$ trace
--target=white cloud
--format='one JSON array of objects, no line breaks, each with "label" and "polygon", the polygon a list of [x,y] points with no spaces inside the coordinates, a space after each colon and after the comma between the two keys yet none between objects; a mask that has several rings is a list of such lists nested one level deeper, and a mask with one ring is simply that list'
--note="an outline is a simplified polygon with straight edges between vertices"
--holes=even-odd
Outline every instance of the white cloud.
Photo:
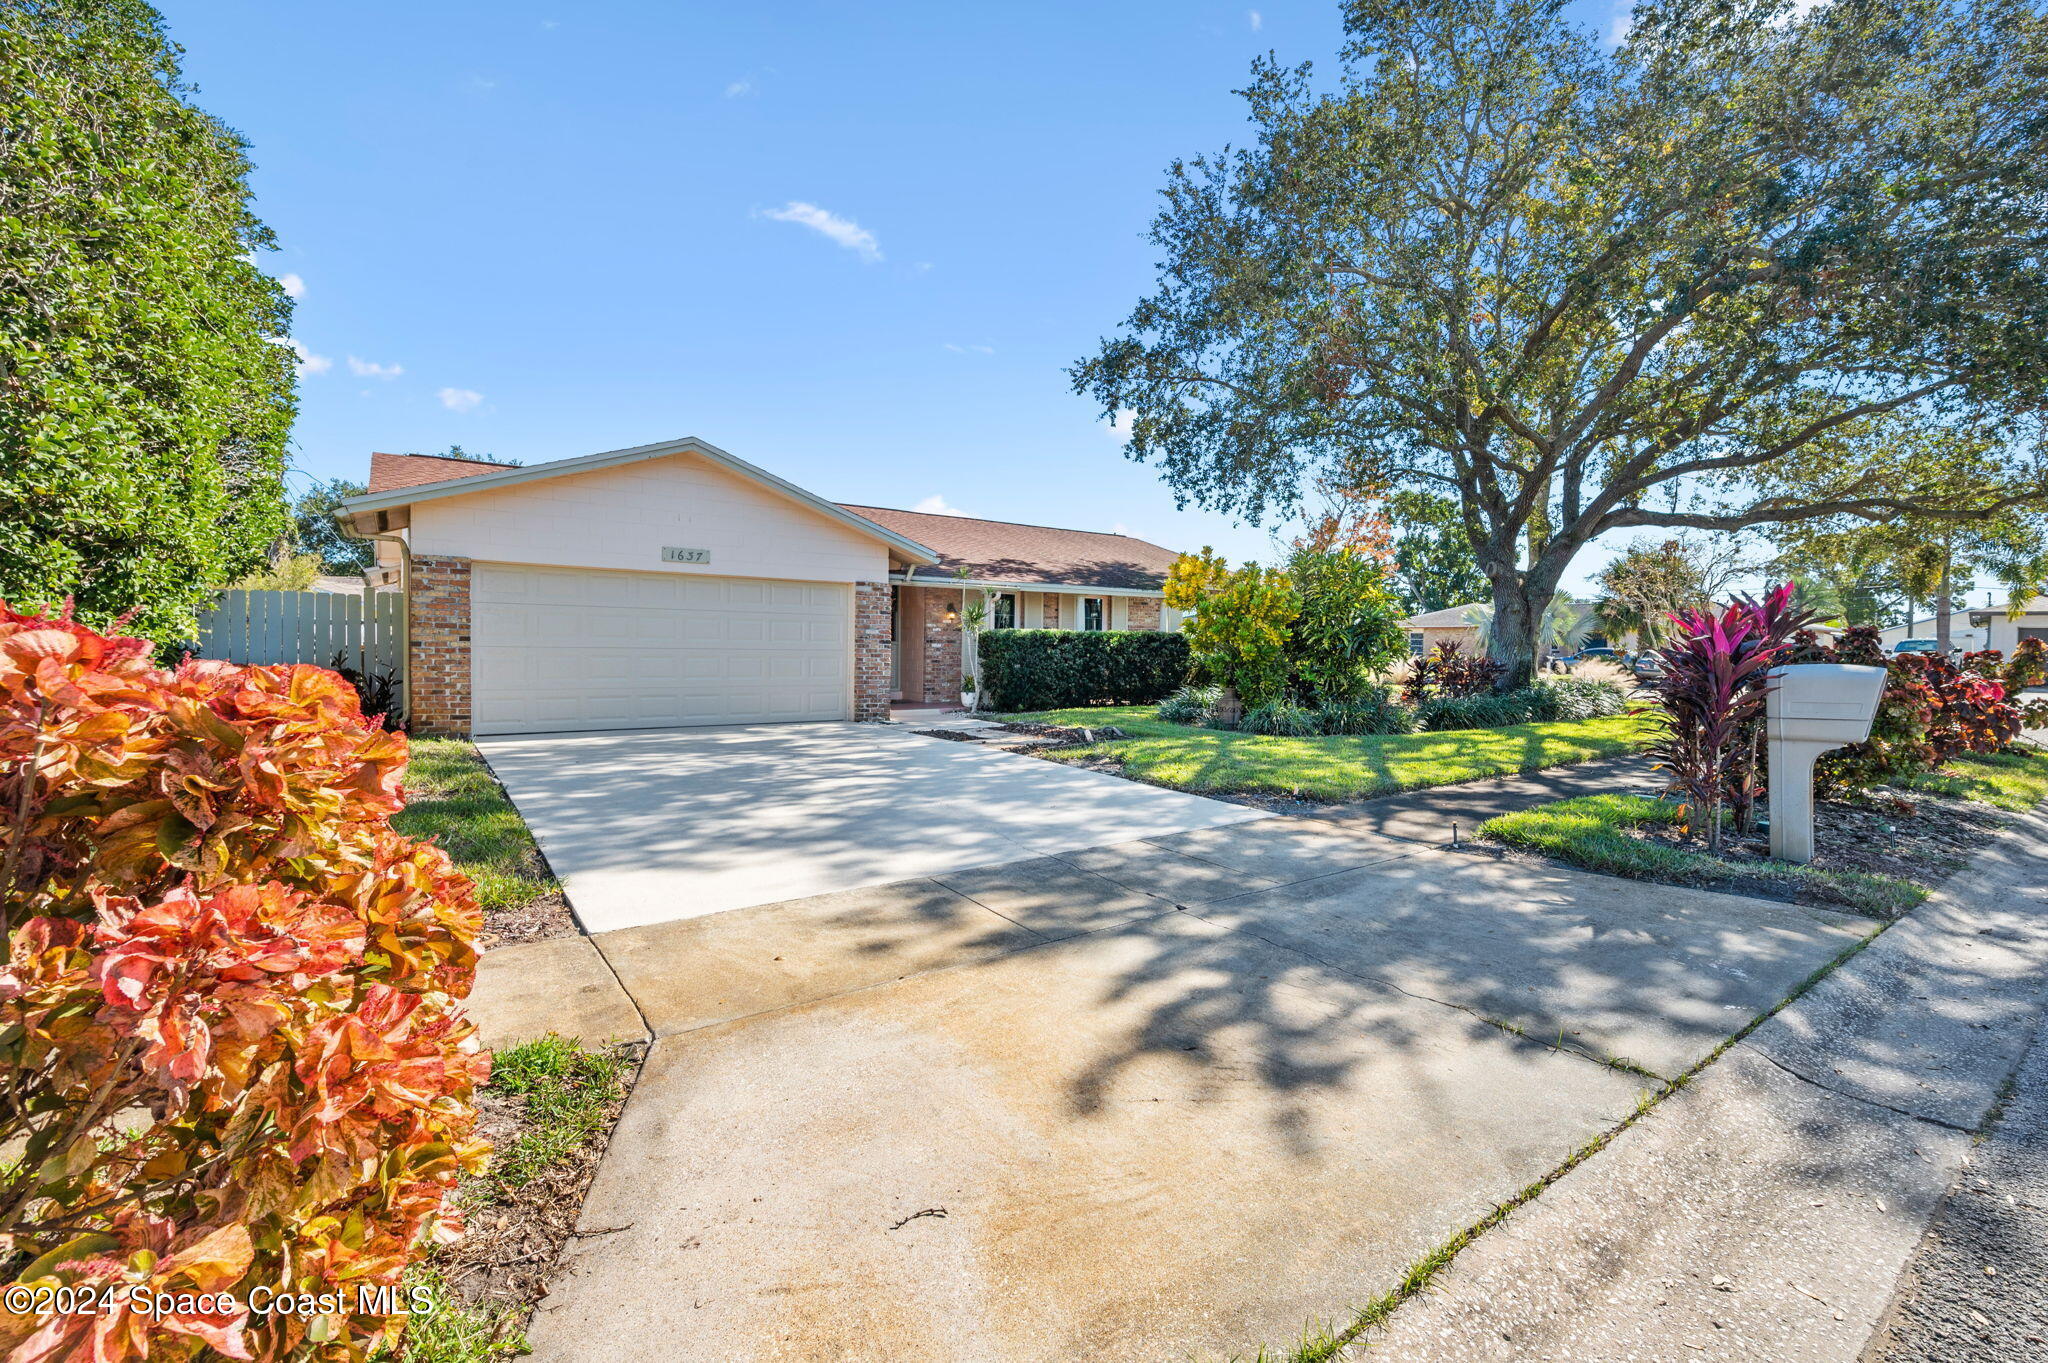
[{"label": "white cloud", "polygon": [[1126,524],[1120,521],[1113,525],[1110,533],[1121,536],[1129,536],[1131,532]]},{"label": "white cloud", "polygon": [[756,87],[750,79],[739,79],[728,83],[724,89],[724,96],[729,99],[747,97],[756,93]]},{"label": "white cloud", "polygon": [[955,516],[964,516],[969,513],[949,504],[941,494],[935,493],[914,504],[911,510],[921,513]]},{"label": "white cloud", "polygon": [[278,282],[283,292],[289,297],[295,299],[305,296],[305,285],[302,277],[295,273],[286,273],[279,278]]},{"label": "white cloud", "polygon": [[1131,409],[1118,409],[1110,420],[1105,423],[1107,430],[1119,443],[1128,443],[1132,434],[1135,414]]},{"label": "white cloud", "polygon": [[978,344],[972,344],[962,345],[949,342],[944,344],[944,349],[952,353],[967,354],[991,355],[995,353],[993,346]]},{"label": "white cloud", "polygon": [[877,241],[872,233],[862,228],[855,222],[812,204],[799,201],[790,201],[783,209],[765,211],[765,216],[776,221],[797,223],[820,233],[844,248],[854,251],[864,262],[875,263],[884,259]]},{"label": "white cloud", "polygon": [[463,413],[475,410],[483,401],[483,395],[477,391],[450,387],[443,387],[437,391],[437,396],[444,407],[451,411]]},{"label": "white cloud", "polygon": [[331,369],[333,364],[331,358],[316,354],[298,340],[289,338],[270,338],[272,342],[293,351],[297,358],[296,367],[300,376],[323,374]]},{"label": "white cloud", "polygon": [[347,364],[351,373],[360,378],[396,379],[404,372],[402,366],[396,363],[384,364],[367,361],[350,354],[347,358]]},{"label": "white cloud", "polygon": [[1262,14],[1257,10],[1249,10],[1248,15],[1249,27],[1254,31],[1262,30],[1263,22]]}]

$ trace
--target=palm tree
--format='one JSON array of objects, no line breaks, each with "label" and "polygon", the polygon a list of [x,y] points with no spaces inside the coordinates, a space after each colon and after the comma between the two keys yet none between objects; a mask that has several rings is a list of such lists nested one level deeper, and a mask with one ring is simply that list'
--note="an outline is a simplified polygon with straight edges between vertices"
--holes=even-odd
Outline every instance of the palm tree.
[{"label": "palm tree", "polygon": [[[1585,603],[1577,601],[1567,592],[1560,591],[1551,597],[1536,631],[1536,643],[1561,653],[1574,651],[1593,630],[1596,611]],[[1490,652],[1494,607],[1490,604],[1480,604],[1468,608],[1464,613],[1465,622],[1475,630],[1480,651]]]}]

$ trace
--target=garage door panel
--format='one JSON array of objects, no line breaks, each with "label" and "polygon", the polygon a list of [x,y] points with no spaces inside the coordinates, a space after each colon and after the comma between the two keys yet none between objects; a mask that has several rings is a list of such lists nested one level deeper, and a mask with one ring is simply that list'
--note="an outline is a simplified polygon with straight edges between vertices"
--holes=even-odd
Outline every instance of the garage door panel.
[{"label": "garage door panel", "polygon": [[474,727],[480,734],[847,718],[849,706],[852,642],[850,589],[844,585],[480,565],[472,573],[472,686]]}]

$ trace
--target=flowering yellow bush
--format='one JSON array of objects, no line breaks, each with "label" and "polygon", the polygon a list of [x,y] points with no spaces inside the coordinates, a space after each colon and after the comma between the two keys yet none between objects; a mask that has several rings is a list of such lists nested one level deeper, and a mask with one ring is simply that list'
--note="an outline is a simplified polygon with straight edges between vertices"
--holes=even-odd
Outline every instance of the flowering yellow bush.
[{"label": "flowering yellow bush", "polygon": [[[0,609],[0,804],[8,813],[0,889],[7,944],[0,1007],[0,1251],[13,1285],[0,1316],[0,1352],[11,1363],[195,1358],[358,1360],[399,1335],[398,1301],[361,1292],[392,1285],[424,1242],[460,1229],[446,1199],[459,1173],[482,1163],[470,1095],[489,1070],[455,1004],[471,987],[480,918],[467,883],[438,848],[399,837],[387,821],[402,806],[405,739],[367,723],[351,688],[315,667],[151,666],[146,643]],[[281,1296],[297,1309],[260,1309]]]},{"label": "flowering yellow bush", "polygon": [[1200,555],[1181,555],[1170,570],[1162,593],[1168,606],[1192,614],[1183,626],[1199,669],[1213,682],[1231,688],[1248,705],[1257,706],[1277,697],[1288,681],[1290,628],[1301,610],[1300,598],[1286,572],[1248,562],[1235,571],[1207,546]]}]

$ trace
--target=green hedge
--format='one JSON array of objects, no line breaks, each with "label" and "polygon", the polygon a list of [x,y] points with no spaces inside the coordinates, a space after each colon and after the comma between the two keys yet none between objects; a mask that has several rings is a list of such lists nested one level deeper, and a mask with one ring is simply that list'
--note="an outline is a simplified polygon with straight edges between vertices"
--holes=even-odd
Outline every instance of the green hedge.
[{"label": "green hedge", "polygon": [[1028,711],[1094,705],[1149,703],[1162,699],[1187,681],[1191,659],[1186,638],[1177,632],[1132,631],[989,630],[979,634],[978,653],[982,708],[997,711]]}]

